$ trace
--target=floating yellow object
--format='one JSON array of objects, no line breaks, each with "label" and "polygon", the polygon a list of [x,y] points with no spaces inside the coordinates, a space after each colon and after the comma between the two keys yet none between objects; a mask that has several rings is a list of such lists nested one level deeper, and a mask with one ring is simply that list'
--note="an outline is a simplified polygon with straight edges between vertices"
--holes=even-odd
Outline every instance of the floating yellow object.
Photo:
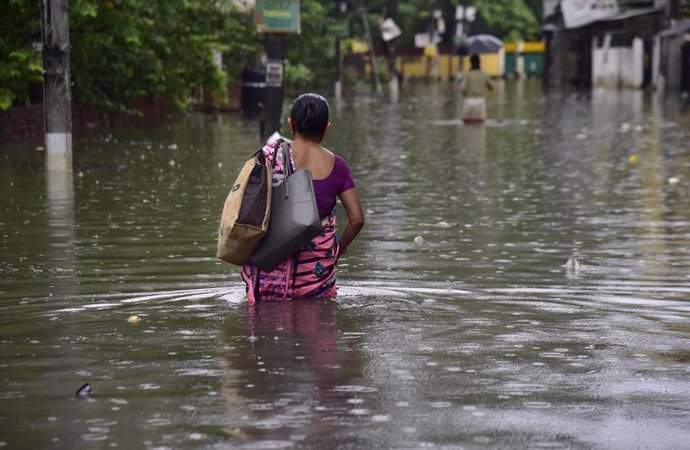
[{"label": "floating yellow object", "polygon": [[135,315],[133,315],[128,318],[128,322],[132,323],[136,323],[136,322],[140,321],[140,320],[139,316]]},{"label": "floating yellow object", "polygon": [[638,158],[637,154],[633,154],[629,156],[629,162],[632,164],[636,164],[638,162]]}]

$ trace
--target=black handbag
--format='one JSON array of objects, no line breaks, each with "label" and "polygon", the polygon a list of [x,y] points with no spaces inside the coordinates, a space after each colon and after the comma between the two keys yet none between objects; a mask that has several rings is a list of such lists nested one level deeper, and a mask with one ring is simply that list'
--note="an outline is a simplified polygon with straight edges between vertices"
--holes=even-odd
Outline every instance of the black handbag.
[{"label": "black handbag", "polygon": [[252,264],[257,266],[263,271],[270,271],[289,256],[298,251],[302,246],[323,232],[316,202],[311,174],[309,170],[303,169],[292,172],[290,161],[291,156],[288,143],[284,141],[280,143],[283,156],[283,172],[285,176],[284,181],[277,187],[273,189],[271,203],[271,214],[267,232],[259,243],[251,259]]}]

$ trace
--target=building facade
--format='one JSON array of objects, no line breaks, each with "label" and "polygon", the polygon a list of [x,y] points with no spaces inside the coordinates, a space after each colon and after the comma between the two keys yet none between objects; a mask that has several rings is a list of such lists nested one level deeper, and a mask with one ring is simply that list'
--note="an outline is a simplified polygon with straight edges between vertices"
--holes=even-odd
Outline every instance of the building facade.
[{"label": "building facade", "polygon": [[690,38],[684,17],[690,13],[690,0],[661,0],[641,2],[626,2],[615,0],[543,0],[544,22],[543,32],[545,44],[544,69],[544,82],[551,87],[568,86],[614,88],[648,88],[690,91],[685,73],[690,77],[690,51],[687,46]]}]

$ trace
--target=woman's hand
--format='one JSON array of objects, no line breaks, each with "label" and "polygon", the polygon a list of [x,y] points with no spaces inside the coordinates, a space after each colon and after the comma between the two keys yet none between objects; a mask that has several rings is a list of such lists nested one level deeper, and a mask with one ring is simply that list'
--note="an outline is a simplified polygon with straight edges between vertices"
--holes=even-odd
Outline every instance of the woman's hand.
[{"label": "woman's hand", "polygon": [[338,254],[338,259],[346,252],[348,247],[358,234],[362,228],[364,223],[364,215],[359,197],[357,192],[354,188],[340,194],[340,198],[348,218],[348,222],[340,238],[340,244]]},{"label": "woman's hand", "polygon": [[346,247],[339,245],[338,250],[338,252],[336,258],[336,263],[347,251],[347,247]]}]

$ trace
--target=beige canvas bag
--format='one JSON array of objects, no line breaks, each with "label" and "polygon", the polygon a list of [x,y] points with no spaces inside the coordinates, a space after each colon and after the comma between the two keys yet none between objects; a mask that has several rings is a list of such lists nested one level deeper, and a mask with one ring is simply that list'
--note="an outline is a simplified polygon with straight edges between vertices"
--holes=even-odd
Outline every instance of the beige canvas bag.
[{"label": "beige canvas bag", "polygon": [[259,149],[243,166],[225,201],[221,217],[218,239],[217,257],[224,261],[241,266],[248,263],[255,248],[266,232],[269,223],[271,207],[272,181],[272,164],[266,164],[265,154]]}]

